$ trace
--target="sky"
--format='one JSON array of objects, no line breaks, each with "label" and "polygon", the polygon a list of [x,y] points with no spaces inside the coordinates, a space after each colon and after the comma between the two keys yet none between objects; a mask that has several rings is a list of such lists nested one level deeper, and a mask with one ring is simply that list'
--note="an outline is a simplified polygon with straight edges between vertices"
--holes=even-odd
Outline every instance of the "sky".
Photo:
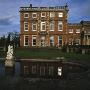
[{"label": "sky", "polygon": [[61,6],[66,5],[67,2],[67,4],[69,9],[68,16],[68,22],[71,23],[79,23],[81,20],[90,21],[90,0],[0,0],[0,36],[1,36],[8,33],[9,32],[13,32],[15,31],[20,32],[20,22],[19,11],[20,7],[29,6],[31,3],[34,6],[38,6],[36,7],[41,6]]}]

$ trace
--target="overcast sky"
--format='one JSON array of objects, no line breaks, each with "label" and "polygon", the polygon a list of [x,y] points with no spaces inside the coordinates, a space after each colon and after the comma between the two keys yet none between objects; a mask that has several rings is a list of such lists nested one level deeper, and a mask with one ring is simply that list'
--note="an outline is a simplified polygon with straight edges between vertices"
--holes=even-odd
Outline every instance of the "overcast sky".
[{"label": "overcast sky", "polygon": [[20,29],[20,24],[19,20],[20,22],[19,15],[19,8],[23,6],[29,6],[30,2],[33,6],[54,6],[65,5],[67,3],[69,7],[68,18],[68,22],[73,23],[73,22],[78,23],[82,20],[90,20],[90,0],[0,0],[0,35],[2,35],[8,32],[14,31],[18,31],[19,33]]}]

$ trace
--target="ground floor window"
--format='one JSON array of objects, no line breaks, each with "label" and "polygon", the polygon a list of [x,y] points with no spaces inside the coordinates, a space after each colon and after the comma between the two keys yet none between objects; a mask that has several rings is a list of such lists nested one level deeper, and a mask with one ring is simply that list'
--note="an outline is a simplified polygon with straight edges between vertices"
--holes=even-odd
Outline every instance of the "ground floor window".
[{"label": "ground floor window", "polygon": [[45,68],[46,67],[42,66],[40,68],[40,76],[44,76],[45,74]]},{"label": "ground floor window", "polygon": [[36,46],[36,36],[32,36],[32,46]]},{"label": "ground floor window", "polygon": [[50,46],[54,46],[54,36],[50,36]]},{"label": "ground floor window", "polygon": [[29,46],[29,37],[30,36],[26,35],[24,37],[24,46]]},{"label": "ground floor window", "polygon": [[58,45],[61,46],[62,46],[62,36],[58,36]]}]

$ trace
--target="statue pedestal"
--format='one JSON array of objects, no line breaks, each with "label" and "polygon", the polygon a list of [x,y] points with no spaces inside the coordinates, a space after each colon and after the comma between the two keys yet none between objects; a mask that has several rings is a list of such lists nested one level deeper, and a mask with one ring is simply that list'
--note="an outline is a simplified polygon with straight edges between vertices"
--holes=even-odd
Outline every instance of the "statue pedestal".
[{"label": "statue pedestal", "polygon": [[5,73],[9,75],[13,75],[14,73],[14,61],[13,50],[13,46],[10,46],[9,44],[7,54],[5,62]]},{"label": "statue pedestal", "polygon": [[5,63],[5,74],[8,75],[13,75],[14,73],[14,61],[12,60],[6,60]]}]

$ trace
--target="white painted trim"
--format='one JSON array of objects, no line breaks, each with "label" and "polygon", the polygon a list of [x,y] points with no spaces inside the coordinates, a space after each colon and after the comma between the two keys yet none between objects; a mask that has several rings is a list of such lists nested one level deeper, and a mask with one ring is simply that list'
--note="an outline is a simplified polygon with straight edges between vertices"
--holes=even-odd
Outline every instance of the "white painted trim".
[{"label": "white painted trim", "polygon": [[[29,13],[24,13],[24,18],[29,18],[29,17]],[[27,14],[28,16],[28,17],[25,17],[25,14]]]},{"label": "white painted trim", "polygon": [[[32,18],[37,18],[37,13],[32,13]],[[34,14],[36,14],[36,17],[33,17]]]},{"label": "white painted trim", "polygon": [[[29,46],[29,35],[24,35],[24,46]],[[28,45],[25,45],[25,37],[28,36]]]},{"label": "white painted trim", "polygon": [[[63,22],[62,21],[58,21],[58,31],[63,31]],[[59,25],[62,25],[62,29],[59,29]]]},{"label": "white painted trim", "polygon": [[[24,31],[28,31],[29,30],[29,26],[28,22],[25,21],[24,24]],[[26,22],[28,25],[28,30],[25,30],[25,26]]]},{"label": "white painted trim", "polygon": [[[32,23],[32,31],[37,31],[37,23],[35,24]],[[33,25],[36,25],[36,30],[33,29]]]},{"label": "white painted trim", "polygon": [[[46,22],[41,22],[41,31],[46,31]],[[42,25],[45,24],[45,30],[42,30]]]},{"label": "white painted trim", "polygon": [[[41,17],[46,17],[46,12],[42,12],[41,13]],[[45,13],[45,16],[42,15],[44,13]]]},{"label": "white painted trim", "polygon": [[[37,35],[32,35],[32,46],[37,46],[35,45],[33,45],[33,37],[35,36],[37,39]],[[35,43],[37,44],[37,42]]]},{"label": "white painted trim", "polygon": [[59,12],[58,15],[58,17],[63,17],[63,12]]}]

